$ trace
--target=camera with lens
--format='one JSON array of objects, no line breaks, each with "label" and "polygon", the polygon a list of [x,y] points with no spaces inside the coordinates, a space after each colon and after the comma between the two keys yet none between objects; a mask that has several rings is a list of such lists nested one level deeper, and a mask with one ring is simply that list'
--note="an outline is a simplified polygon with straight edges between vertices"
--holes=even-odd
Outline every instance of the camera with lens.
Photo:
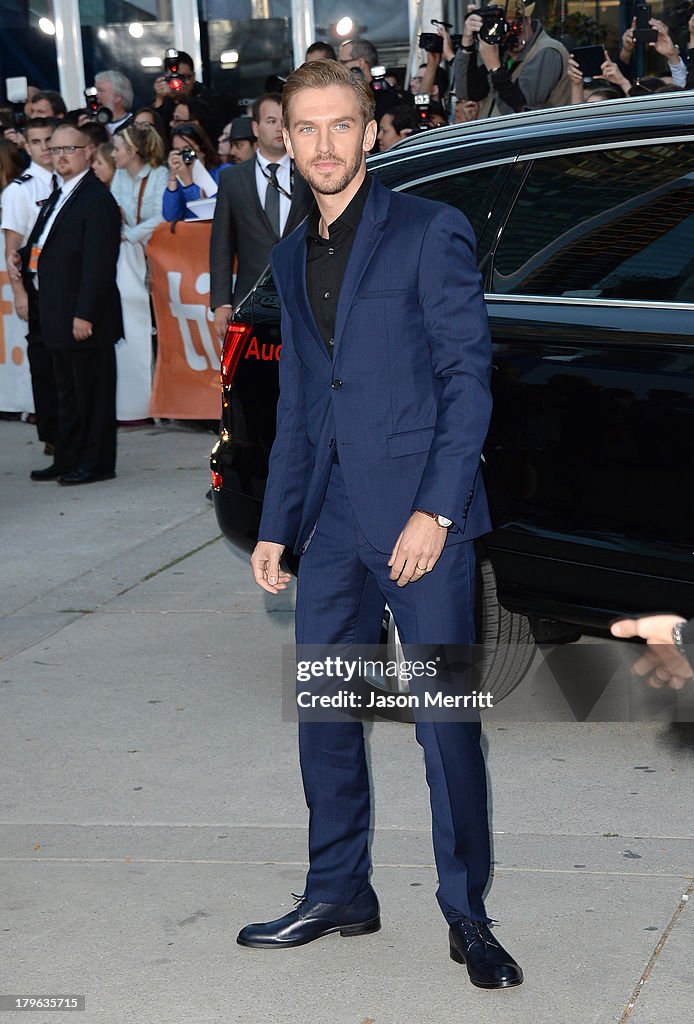
[{"label": "camera with lens", "polygon": [[173,92],[181,92],[184,83],[179,71],[179,65],[180,61],[179,52],[175,49],[171,48],[166,50],[164,61],[165,80]]},{"label": "camera with lens", "polygon": [[183,162],[186,166],[190,166],[195,160],[197,156],[194,150],[189,147],[187,147],[179,151],[179,154]]},{"label": "camera with lens", "polygon": [[493,45],[502,45],[506,40],[509,28],[509,26],[506,20],[504,8],[496,5],[491,5],[478,12],[482,20],[482,25],[479,31],[479,38],[486,43]]},{"label": "camera with lens", "polygon": [[96,87],[85,88],[83,95],[85,99],[87,114],[90,121],[94,121],[102,125],[106,125],[112,120],[113,116],[112,111],[107,107],[100,105]]},{"label": "camera with lens", "polygon": [[[442,54],[443,50],[443,37],[437,33],[421,33],[419,37],[418,44],[419,48],[431,53]],[[431,24],[441,26],[447,29],[451,28],[453,24],[440,21],[436,19],[431,19]]]}]

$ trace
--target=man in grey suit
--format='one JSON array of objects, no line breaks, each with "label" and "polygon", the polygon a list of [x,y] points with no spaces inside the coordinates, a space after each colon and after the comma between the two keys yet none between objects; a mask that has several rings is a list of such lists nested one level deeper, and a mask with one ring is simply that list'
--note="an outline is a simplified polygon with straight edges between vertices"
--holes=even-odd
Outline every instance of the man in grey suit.
[{"label": "man in grey suit", "polygon": [[[283,237],[291,233],[307,215],[312,193],[303,178],[296,172],[285,147],[282,132],[281,97],[278,93],[265,93],[254,102],[252,116],[253,130],[259,143],[256,158],[224,171],[220,176],[210,244],[210,262],[211,282],[210,305],[214,312],[216,333],[223,339],[234,305],[247,294],[268,264],[272,247]],[[232,287],[234,256],[238,259],[236,285]]]}]

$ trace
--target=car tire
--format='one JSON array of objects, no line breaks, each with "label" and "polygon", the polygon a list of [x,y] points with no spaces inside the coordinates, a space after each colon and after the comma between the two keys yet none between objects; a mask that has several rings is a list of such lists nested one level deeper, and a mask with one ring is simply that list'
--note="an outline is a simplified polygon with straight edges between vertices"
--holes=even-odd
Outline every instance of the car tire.
[{"label": "car tire", "polygon": [[483,550],[478,550],[477,575],[477,644],[483,648],[479,689],[493,693],[493,703],[497,704],[511,693],[522,681],[530,668],[536,652],[535,643],[529,620],[526,616],[509,611],[498,602],[496,578],[492,564]]}]

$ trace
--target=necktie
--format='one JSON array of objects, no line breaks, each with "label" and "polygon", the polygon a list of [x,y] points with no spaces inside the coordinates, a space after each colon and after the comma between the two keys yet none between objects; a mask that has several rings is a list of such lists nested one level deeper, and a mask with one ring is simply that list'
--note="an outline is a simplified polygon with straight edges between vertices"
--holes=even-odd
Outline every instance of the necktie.
[{"label": "necktie", "polygon": [[29,247],[37,242],[41,235],[44,227],[57,203],[62,193],[62,189],[58,185],[56,176],[53,174],[53,181],[54,187],[50,196],[41,208],[39,214],[27,243],[27,247]]},{"label": "necktie", "polygon": [[280,165],[276,163],[269,163],[266,168],[270,174],[270,179],[268,182],[265,197],[264,209],[273,230],[278,238],[280,237],[280,199],[279,184],[277,178],[277,172]]}]

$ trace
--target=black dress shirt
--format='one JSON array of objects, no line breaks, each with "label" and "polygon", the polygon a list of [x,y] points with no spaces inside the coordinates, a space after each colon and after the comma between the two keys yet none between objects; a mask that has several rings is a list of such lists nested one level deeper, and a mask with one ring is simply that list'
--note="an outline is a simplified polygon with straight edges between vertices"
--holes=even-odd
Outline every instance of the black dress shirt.
[{"label": "black dress shirt", "polygon": [[339,217],[328,226],[329,239],[322,238],[319,231],[320,212],[315,202],[308,215],[307,232],[307,263],[306,270],[308,299],[320,333],[331,356],[333,350],[336,315],[340,289],[356,232],[371,185],[371,176],[367,173],[364,181],[349,204]]}]

